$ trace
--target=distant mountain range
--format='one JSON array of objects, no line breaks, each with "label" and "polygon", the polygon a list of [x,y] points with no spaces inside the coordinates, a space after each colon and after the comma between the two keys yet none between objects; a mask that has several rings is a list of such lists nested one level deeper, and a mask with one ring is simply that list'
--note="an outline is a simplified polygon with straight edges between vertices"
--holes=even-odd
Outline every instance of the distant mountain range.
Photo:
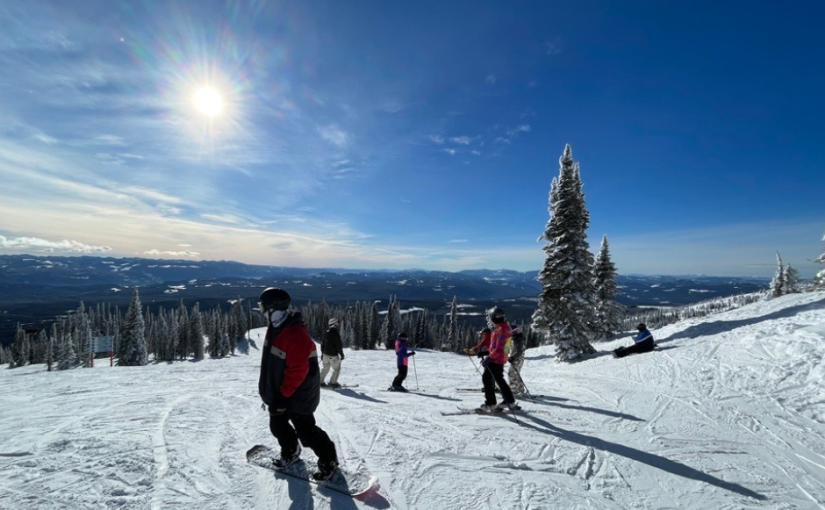
[{"label": "distant mountain range", "polygon": [[[229,301],[239,298],[256,300],[261,290],[268,286],[280,286],[288,290],[298,304],[323,300],[332,304],[362,301],[385,300],[395,294],[403,306],[422,306],[434,311],[448,308],[454,296],[463,304],[480,307],[500,303],[521,308],[521,321],[529,317],[541,289],[536,279],[537,271],[521,272],[506,270],[469,270],[454,272],[415,270],[394,271],[309,268],[251,265],[228,261],[197,261],[79,256],[75,257],[49,257],[25,255],[0,256],[0,341],[6,341],[13,333],[16,323],[34,323],[76,309],[81,300],[88,306],[103,302],[121,306],[128,305],[132,287],[140,287],[141,301],[147,306],[176,306],[182,298],[188,307],[199,301],[201,309],[228,305]],[[687,276],[629,276],[617,276],[620,294],[617,300],[626,305],[680,305],[713,298],[765,289],[769,280],[762,278]]]}]

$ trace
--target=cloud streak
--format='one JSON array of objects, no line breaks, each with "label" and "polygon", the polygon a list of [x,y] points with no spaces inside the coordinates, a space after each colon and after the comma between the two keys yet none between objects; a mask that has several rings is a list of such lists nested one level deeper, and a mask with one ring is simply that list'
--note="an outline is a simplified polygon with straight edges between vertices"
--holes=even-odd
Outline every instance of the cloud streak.
[{"label": "cloud streak", "polygon": [[105,246],[96,246],[90,245],[74,240],[66,240],[54,241],[33,237],[24,237],[10,238],[0,235],[0,249],[15,250],[31,250],[47,252],[80,253],[87,253],[85,254],[110,252],[112,248]]}]

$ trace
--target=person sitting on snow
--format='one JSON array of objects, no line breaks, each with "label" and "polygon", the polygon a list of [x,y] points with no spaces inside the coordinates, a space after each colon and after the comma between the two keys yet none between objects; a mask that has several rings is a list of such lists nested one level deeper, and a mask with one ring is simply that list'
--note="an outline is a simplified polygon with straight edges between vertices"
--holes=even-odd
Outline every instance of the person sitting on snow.
[{"label": "person sitting on snow", "polygon": [[633,339],[635,343],[631,346],[627,347],[620,347],[614,351],[614,357],[620,358],[632,354],[648,352],[652,351],[656,345],[653,336],[644,323],[637,325],[638,334]]}]

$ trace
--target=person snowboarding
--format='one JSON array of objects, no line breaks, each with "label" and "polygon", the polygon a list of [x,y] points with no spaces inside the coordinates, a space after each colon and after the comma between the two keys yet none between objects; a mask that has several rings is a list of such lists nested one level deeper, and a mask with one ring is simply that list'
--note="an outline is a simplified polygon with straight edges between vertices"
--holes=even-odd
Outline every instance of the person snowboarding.
[{"label": "person snowboarding", "polygon": [[[479,411],[492,412],[518,408],[513,393],[503,375],[504,365],[507,361],[507,350],[510,339],[510,328],[503,310],[497,306],[489,311],[488,318],[490,322],[494,327],[489,337],[488,349],[484,350],[484,345],[487,341],[487,336],[483,335],[482,340],[478,345],[482,350],[471,349],[473,353],[483,358],[481,364],[484,368],[482,379],[485,397],[485,403],[479,407]],[[497,384],[502,394],[503,403],[496,404],[495,388]]]},{"label": "person snowboarding", "polygon": [[525,337],[518,326],[511,327],[511,336],[509,358],[508,358],[510,365],[508,372],[509,382],[514,395],[522,395],[526,394],[526,388],[520,373],[524,362],[525,348]]},{"label": "person snowboarding", "polygon": [[632,354],[648,352],[652,351],[655,346],[655,342],[651,332],[647,329],[646,325],[642,323],[637,326],[638,334],[633,337],[634,343],[632,346],[616,348],[613,353],[613,357],[620,358]]},{"label": "person snowboarding", "polygon": [[406,379],[408,371],[408,358],[417,354],[413,351],[408,351],[407,343],[408,335],[403,332],[398,335],[395,344],[395,349],[397,361],[397,374],[388,390],[405,392],[409,391],[403,387],[403,381]]},{"label": "person snowboarding", "polygon": [[316,425],[314,413],[320,403],[320,379],[316,344],[311,338],[299,311],[290,312],[291,297],[284,289],[269,287],[260,294],[258,306],[267,319],[267,329],[263,348],[259,382],[259,393],[269,412],[269,426],[281,449],[279,458],[274,459],[275,467],[282,470],[300,459],[301,444],[313,450],[318,457],[317,470],[311,476],[316,480],[328,480],[336,471],[338,464],[336,448],[326,432]]},{"label": "person snowboarding", "polygon": [[331,367],[332,375],[330,379],[329,386],[333,388],[339,388],[338,378],[340,373],[340,366],[345,357],[343,352],[341,336],[338,327],[338,321],[335,317],[328,321],[328,329],[323,335],[321,347],[323,364],[323,368],[320,374],[321,386],[327,386],[325,379]]}]

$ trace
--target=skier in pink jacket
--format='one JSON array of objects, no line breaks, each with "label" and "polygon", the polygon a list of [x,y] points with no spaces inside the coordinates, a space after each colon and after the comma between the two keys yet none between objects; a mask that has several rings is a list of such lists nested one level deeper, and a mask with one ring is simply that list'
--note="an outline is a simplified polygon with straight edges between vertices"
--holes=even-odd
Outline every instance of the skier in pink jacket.
[{"label": "skier in pink jacket", "polygon": [[[507,351],[510,339],[510,328],[503,310],[495,307],[489,311],[488,317],[494,328],[490,337],[489,350],[482,350],[474,353],[480,357],[485,357],[481,363],[485,369],[482,378],[485,396],[485,402],[479,409],[483,411],[494,412],[505,410],[513,410],[518,407],[510,387],[505,379],[503,374],[504,366],[507,362]],[[502,394],[503,402],[496,405],[495,386],[497,384]]]}]

